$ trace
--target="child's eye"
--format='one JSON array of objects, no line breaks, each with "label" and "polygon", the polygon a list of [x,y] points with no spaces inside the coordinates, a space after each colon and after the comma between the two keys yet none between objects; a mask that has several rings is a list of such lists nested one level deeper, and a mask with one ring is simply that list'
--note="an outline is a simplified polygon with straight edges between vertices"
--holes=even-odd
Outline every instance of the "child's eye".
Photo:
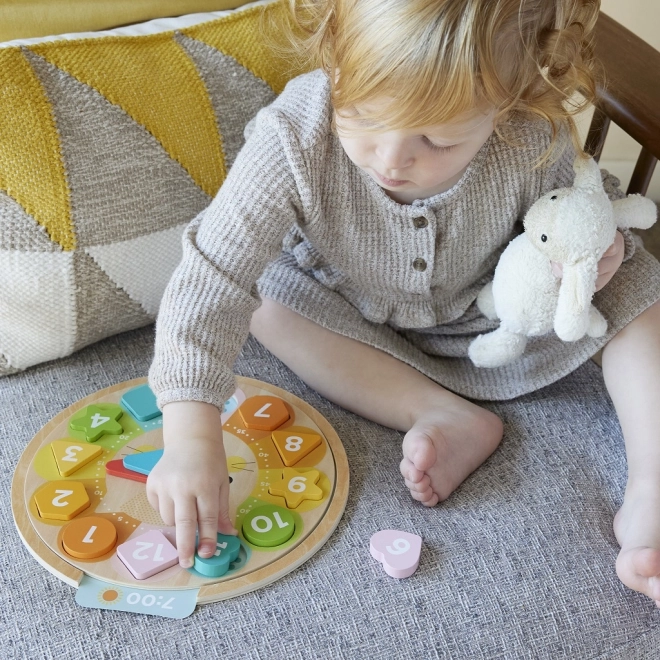
[{"label": "child's eye", "polygon": [[441,152],[448,152],[455,148],[458,145],[451,145],[447,146],[437,145],[432,142],[425,135],[423,138],[425,143],[431,150]]}]

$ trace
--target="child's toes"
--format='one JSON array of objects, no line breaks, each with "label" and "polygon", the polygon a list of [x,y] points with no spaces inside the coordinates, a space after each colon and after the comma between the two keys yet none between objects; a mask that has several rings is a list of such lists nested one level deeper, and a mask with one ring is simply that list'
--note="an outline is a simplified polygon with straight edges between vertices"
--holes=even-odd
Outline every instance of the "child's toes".
[{"label": "child's toes", "polygon": [[408,479],[404,479],[406,485],[410,491],[420,492],[424,492],[431,489],[430,479],[427,475],[423,475],[423,477],[420,481],[414,482]]},{"label": "child's toes", "polygon": [[432,507],[436,506],[439,502],[439,496],[432,491],[429,499],[424,500],[420,500],[420,501],[424,506],[428,507]]},{"label": "child's toes", "polygon": [[616,569],[619,577],[626,586],[642,593],[656,601],[660,600],[660,551],[653,548],[638,547],[622,550],[617,559]]},{"label": "child's toes", "polygon": [[421,503],[426,506],[435,506],[438,502],[438,498],[436,494],[428,487],[426,490],[418,492],[419,491],[410,491],[411,497],[415,500]]},{"label": "child's toes", "polygon": [[426,471],[434,465],[436,461],[436,451],[430,434],[425,429],[414,426],[404,437],[402,448],[404,457],[408,459],[416,468],[422,472]]},{"label": "child's toes", "polygon": [[415,483],[420,482],[424,478],[425,474],[424,472],[416,468],[414,464],[407,458],[403,458],[400,464],[400,471],[403,477],[408,481]]}]

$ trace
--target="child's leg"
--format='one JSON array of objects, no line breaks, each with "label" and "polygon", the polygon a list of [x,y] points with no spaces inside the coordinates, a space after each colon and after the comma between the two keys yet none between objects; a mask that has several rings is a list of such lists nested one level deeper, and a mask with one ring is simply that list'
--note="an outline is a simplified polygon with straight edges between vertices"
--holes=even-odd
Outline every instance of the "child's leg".
[{"label": "child's leg", "polygon": [[413,498],[431,507],[445,498],[496,449],[502,435],[502,424],[496,415],[444,389],[411,367],[377,349],[325,329],[266,298],[252,318],[251,333],[267,348],[308,384],[328,399],[362,416],[389,427],[405,432],[401,470]]},{"label": "child's leg", "polygon": [[614,519],[614,530],[621,549],[617,562],[617,574],[624,584],[660,602],[660,303],[656,303],[627,326],[612,339],[603,352],[603,371],[606,384],[619,418],[625,442],[628,466],[628,479],[623,505]]}]

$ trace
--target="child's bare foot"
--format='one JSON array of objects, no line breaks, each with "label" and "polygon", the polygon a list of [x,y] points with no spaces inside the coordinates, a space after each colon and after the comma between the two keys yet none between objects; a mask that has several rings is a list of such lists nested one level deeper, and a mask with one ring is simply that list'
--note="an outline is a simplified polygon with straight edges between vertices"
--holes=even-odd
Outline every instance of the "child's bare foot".
[{"label": "child's bare foot", "polygon": [[641,484],[629,484],[623,505],[614,518],[614,531],[621,548],[616,565],[617,574],[624,585],[653,599],[660,608],[660,483],[654,480],[649,483]]},{"label": "child's bare foot", "polygon": [[494,414],[453,394],[447,393],[447,397],[438,404],[428,408],[416,418],[412,427],[405,435],[402,448],[404,457],[400,465],[400,469],[413,498],[428,506],[433,506],[444,500],[479,466],[493,453],[501,440],[503,429],[500,419]]}]

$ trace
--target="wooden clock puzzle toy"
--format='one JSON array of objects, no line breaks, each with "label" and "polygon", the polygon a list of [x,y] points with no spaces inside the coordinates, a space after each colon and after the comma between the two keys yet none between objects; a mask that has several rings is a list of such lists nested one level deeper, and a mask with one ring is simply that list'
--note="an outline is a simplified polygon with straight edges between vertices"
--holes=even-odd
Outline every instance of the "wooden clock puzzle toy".
[{"label": "wooden clock puzzle toy", "polygon": [[197,604],[213,602],[240,595],[266,585],[289,573],[316,553],[334,531],[345,508],[348,492],[348,466],[344,447],[330,424],[311,405],[273,385],[238,376],[236,392],[225,404],[221,419],[230,480],[230,515],[239,535],[235,537],[218,534],[216,554],[207,560],[196,555],[193,569],[182,569],[178,563],[173,527],[167,527],[146,499],[146,478],[163,453],[162,417],[145,379],[136,379],[101,390],[68,407],[43,427],[27,446],[17,466],[12,485],[12,509],[18,532],[30,552],[44,567],[77,589],[76,601],[83,605],[180,617],[189,615]]}]

